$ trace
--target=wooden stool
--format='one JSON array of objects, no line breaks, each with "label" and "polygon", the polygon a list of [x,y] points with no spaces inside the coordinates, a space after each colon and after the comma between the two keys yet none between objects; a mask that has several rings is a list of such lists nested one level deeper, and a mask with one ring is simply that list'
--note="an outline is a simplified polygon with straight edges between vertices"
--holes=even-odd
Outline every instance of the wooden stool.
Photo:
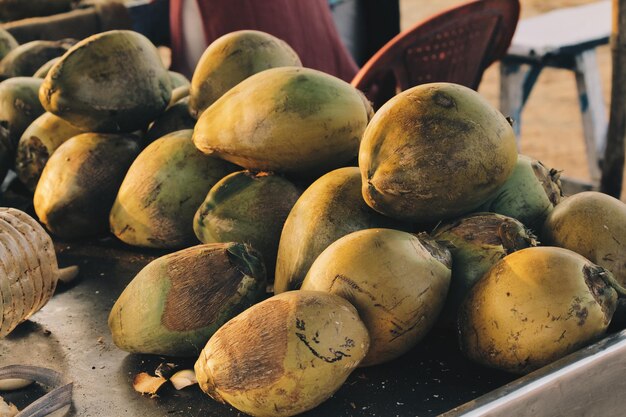
[{"label": "wooden stool", "polygon": [[598,186],[601,175],[600,167],[606,145],[607,117],[596,57],[595,47],[608,43],[611,29],[611,1],[603,0],[598,2],[576,7],[559,9],[539,16],[520,21],[507,54],[501,63],[500,107],[503,114],[512,117],[515,122],[514,126],[518,140],[521,128],[521,112],[541,71],[545,66],[570,70],[575,73],[590,175],[593,186]]}]

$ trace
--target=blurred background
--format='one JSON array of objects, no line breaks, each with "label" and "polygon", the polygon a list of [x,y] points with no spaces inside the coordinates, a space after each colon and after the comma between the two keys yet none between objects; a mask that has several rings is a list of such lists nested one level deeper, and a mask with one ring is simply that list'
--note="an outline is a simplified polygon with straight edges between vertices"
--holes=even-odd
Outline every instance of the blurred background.
[{"label": "blurred background", "polygon": [[[576,82],[572,72],[553,68],[547,68],[542,71],[525,107],[522,115],[523,119],[521,134],[521,153],[528,155],[540,160],[548,167],[563,171],[563,176],[583,181],[589,181],[589,174],[585,154],[581,115],[578,105]],[[445,8],[462,3],[458,0],[400,0],[402,29],[406,29],[422,19]],[[576,6],[594,2],[592,0],[521,0],[521,19],[531,17],[557,8]],[[598,61],[607,111],[610,100],[611,59],[609,45],[598,47]],[[499,68],[496,62],[486,72],[478,91],[498,107],[499,87]],[[621,201],[626,201],[626,184],[621,193]]]}]

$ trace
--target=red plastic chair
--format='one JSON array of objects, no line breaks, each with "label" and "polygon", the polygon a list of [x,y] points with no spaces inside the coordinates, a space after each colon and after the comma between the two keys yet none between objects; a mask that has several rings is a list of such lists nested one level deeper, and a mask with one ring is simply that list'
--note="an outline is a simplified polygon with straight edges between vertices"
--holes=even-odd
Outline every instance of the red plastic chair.
[{"label": "red plastic chair", "polygon": [[491,64],[505,55],[515,31],[519,17],[520,7],[519,0],[476,0],[448,9],[425,20],[402,32],[387,43],[361,68],[352,81],[352,85],[364,92],[377,109],[399,92],[420,84],[435,82],[454,82],[477,90],[485,69]]}]

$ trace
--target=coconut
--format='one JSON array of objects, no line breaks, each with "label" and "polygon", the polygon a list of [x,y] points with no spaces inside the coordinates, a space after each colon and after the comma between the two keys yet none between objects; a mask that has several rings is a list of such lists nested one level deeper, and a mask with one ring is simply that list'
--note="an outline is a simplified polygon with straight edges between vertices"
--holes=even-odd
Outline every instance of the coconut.
[{"label": "coconut", "polygon": [[7,31],[3,28],[0,28],[0,61],[12,50],[20,46],[13,36]]},{"label": "coconut", "polygon": [[285,220],[301,193],[297,187],[287,179],[271,173],[253,173],[249,171],[239,171],[226,176],[213,186],[195,214],[193,226],[196,237],[203,243],[236,241],[248,243],[262,254],[265,264],[273,279],[280,236]]},{"label": "coconut", "polygon": [[334,394],[367,353],[369,342],[367,330],[353,306],[341,297],[329,293],[306,291],[291,291],[270,298],[253,306],[229,321],[214,334],[202,351],[195,365],[195,371],[200,388],[215,400],[227,403],[247,414],[260,417],[283,417],[292,416],[314,408]]},{"label": "coconut", "polygon": [[489,269],[507,255],[521,249],[538,245],[535,237],[522,223],[510,217],[494,213],[474,213],[439,226],[433,233],[433,238],[438,241],[443,242],[449,247],[452,255],[452,275],[449,293],[438,324],[447,328],[456,328],[458,309],[469,290]]},{"label": "coconut", "polygon": [[540,233],[547,216],[554,207],[560,202],[563,195],[560,182],[560,173],[554,169],[548,169],[539,161],[524,155],[518,155],[517,163],[512,173],[501,188],[486,202],[477,210],[499,213],[517,219],[536,233]]},{"label": "coconut", "polygon": [[135,353],[156,354],[174,356],[197,356],[212,335],[228,320],[262,299],[265,293],[266,284],[265,269],[259,254],[246,244],[231,243],[199,245],[188,248],[157,258],[141,270],[123,291],[110,312],[108,323],[114,342],[120,349]]},{"label": "coconut", "polygon": [[513,171],[517,158],[516,140],[512,127],[502,114],[475,91],[463,86],[449,83],[433,83],[416,86],[401,92],[380,108],[367,126],[359,150],[359,165],[362,177],[364,199],[372,208],[388,216],[425,224],[453,218],[474,210],[498,189]]},{"label": "coconut", "polygon": [[199,152],[194,146],[191,140],[192,130],[182,130],[167,135],[153,142],[145,148],[132,164],[122,182],[109,216],[110,229],[119,239],[128,244],[137,246],[161,248],[181,248],[197,242],[193,228],[193,219],[196,211],[213,185],[225,176],[240,168],[225,161]]},{"label": "coconut", "polygon": [[108,216],[116,194],[128,169],[140,150],[136,137],[128,135],[84,133],[72,137],[57,148],[44,167],[34,193],[33,201],[36,214],[49,231],[58,236],[69,239],[101,235],[108,231]]},{"label": "coconut", "polygon": [[197,118],[207,108],[235,85],[252,75],[270,68],[285,66],[302,66],[297,53],[284,41],[268,33],[255,30],[240,30],[228,33],[216,39],[209,45],[200,58],[192,75],[190,94],[190,108],[193,115]]},{"label": "coconut", "polygon": [[60,145],[70,138],[83,132],[73,125],[49,112],[46,112],[32,122],[22,135],[18,143],[16,155],[15,170],[20,180],[30,191],[34,192],[42,172],[50,156]]},{"label": "coconut", "polygon": [[532,247],[517,251],[505,257],[471,288],[459,311],[459,339],[462,352],[471,359],[484,365],[515,373],[526,373],[546,365],[596,340],[604,334],[611,320],[616,307],[617,293],[611,286],[614,280],[608,271],[572,251],[556,247]]},{"label": "coconut", "polygon": [[67,39],[58,41],[38,40],[25,43],[17,47],[8,53],[0,62],[0,75],[7,77],[27,76],[29,77],[34,75],[40,67],[52,59],[62,56],[76,41],[71,39]]},{"label": "coconut", "polygon": [[423,339],[433,326],[444,304],[450,283],[452,258],[448,249],[428,239],[427,235],[417,236],[406,232],[389,229],[366,229],[349,234],[339,239],[326,248],[312,264],[303,282],[301,290],[324,291],[343,297],[354,305],[367,328],[371,339],[370,348],[360,366],[375,365],[395,359],[412,348]]},{"label": "coconut", "polygon": [[203,112],[194,129],[193,142],[200,151],[223,158],[250,170],[288,173],[308,178],[316,178],[329,171],[346,165],[356,157],[361,137],[369,120],[370,108],[358,90],[339,78],[308,68],[282,67],[268,69],[248,77],[227,92]]},{"label": "coconut", "polygon": [[170,100],[172,87],[170,77],[160,58],[157,48],[144,36],[136,32],[127,30],[113,30],[92,35],[75,44],[48,73],[39,92],[39,97],[44,108],[85,131],[109,133],[130,132],[143,129],[161,113],[165,110]]},{"label": "coconut", "polygon": [[332,171],[321,177],[308,187],[297,201],[287,217],[281,234],[278,251],[274,287],[276,293],[299,288],[312,263],[323,250],[336,240],[354,231],[377,227],[400,228],[401,223],[381,215],[366,205],[361,195],[361,180],[358,167],[347,167]]},{"label": "coconut", "polygon": [[556,206],[546,219],[543,230],[543,235],[546,243],[568,249],[578,253],[595,263],[609,270],[622,285],[626,285],[626,204],[619,200],[606,194],[594,191],[588,191],[569,196]]},{"label": "coconut", "polygon": [[74,266],[60,270],[57,265],[56,256],[52,242],[49,236],[39,224],[27,214],[14,208],[1,207],[0,212],[0,269],[2,273],[0,277],[0,339],[8,334],[19,324],[43,307],[53,295],[58,280],[70,280],[77,274],[78,268]]},{"label": "coconut", "polygon": [[13,156],[18,143],[21,136],[27,127],[38,117],[45,112],[38,98],[38,91],[42,83],[41,79],[30,77],[14,77],[0,82],[0,124],[8,130],[6,146],[10,151]]}]

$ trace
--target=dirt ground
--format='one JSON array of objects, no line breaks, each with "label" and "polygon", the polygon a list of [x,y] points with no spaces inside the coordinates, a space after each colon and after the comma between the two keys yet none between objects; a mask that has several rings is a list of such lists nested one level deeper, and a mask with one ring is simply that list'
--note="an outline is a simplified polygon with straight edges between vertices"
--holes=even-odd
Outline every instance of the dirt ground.
[{"label": "dirt ground", "polygon": [[[561,170],[563,176],[584,181],[589,180],[583,135],[581,115],[578,105],[574,74],[570,71],[548,68],[543,70],[536,83],[522,114],[520,152],[540,160],[547,166]],[[402,27],[406,28],[432,14],[466,0],[400,0]],[[521,19],[531,17],[557,8],[575,6],[593,2],[593,0],[521,0],[522,7]],[[498,64],[494,64],[486,71],[478,91],[497,107],[499,91],[499,71]],[[610,92],[611,63],[609,45],[598,47],[598,60],[608,116],[608,111]],[[622,191],[621,199],[626,202],[626,181]]]}]

